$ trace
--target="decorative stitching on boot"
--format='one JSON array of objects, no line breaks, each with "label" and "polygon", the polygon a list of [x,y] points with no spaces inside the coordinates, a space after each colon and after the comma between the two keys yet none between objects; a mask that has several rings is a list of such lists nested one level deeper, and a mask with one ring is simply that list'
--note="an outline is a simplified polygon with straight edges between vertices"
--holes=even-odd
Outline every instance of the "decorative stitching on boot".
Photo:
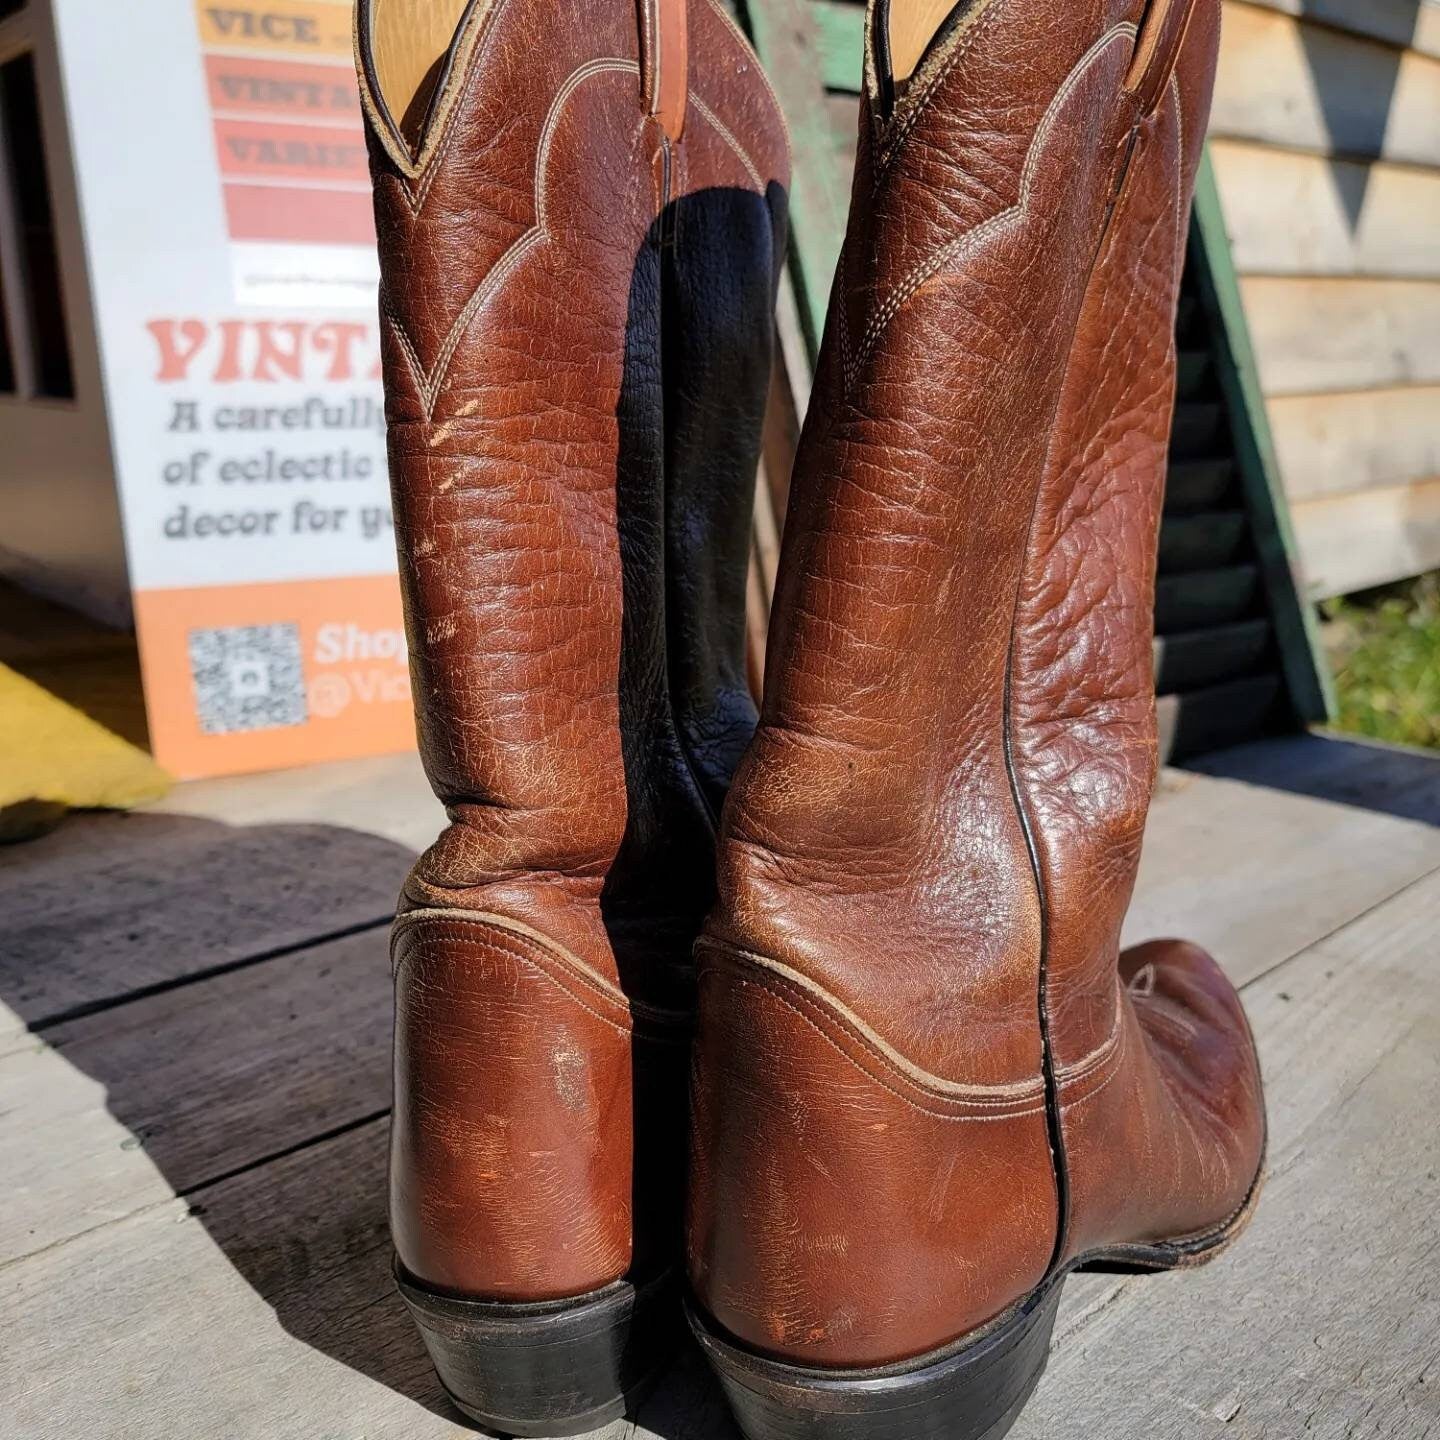
[{"label": "decorative stitching on boot", "polygon": [[1134,38],[1136,27],[1128,21],[1113,28],[1092,45],[1053,98],[1032,139],[1022,172],[1020,195],[1015,203],[933,251],[926,259],[915,265],[891,292],[869,321],[844,376],[848,389],[883,332],[905,303],[949,262],[982,246],[994,233],[1027,214],[1042,154],[1064,107],[1095,62],[1118,38]]}]

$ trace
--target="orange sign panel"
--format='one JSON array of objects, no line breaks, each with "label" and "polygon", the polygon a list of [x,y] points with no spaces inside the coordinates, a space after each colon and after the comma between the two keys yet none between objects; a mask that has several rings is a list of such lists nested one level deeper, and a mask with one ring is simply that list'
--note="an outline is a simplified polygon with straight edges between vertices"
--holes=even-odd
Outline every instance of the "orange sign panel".
[{"label": "orange sign panel", "polygon": [[197,0],[196,11],[202,43],[208,48],[221,47],[289,53],[349,57],[352,52],[352,10],[348,0],[273,0],[269,3],[212,3],[208,0]]},{"label": "orange sign panel", "polygon": [[361,136],[358,88],[349,67],[265,59],[242,55],[211,53],[204,58],[211,106],[215,114],[231,116],[257,115],[325,121],[352,127],[355,139]]},{"label": "orange sign panel", "polygon": [[[397,578],[390,575],[137,592],[135,599],[137,621],[143,634],[142,663],[150,710],[151,743],[168,768],[182,777],[233,773],[405,750],[414,745],[414,726]],[[228,538],[217,531],[210,542],[222,546]]]}]

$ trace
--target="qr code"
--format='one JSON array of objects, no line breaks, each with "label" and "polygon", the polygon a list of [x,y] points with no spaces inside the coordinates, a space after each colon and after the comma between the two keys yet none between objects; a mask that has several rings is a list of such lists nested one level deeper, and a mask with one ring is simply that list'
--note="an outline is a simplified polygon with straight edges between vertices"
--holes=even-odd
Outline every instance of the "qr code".
[{"label": "qr code", "polygon": [[188,650],[200,728],[205,734],[221,734],[302,725],[308,718],[299,627],[292,623],[191,630],[188,636]]}]

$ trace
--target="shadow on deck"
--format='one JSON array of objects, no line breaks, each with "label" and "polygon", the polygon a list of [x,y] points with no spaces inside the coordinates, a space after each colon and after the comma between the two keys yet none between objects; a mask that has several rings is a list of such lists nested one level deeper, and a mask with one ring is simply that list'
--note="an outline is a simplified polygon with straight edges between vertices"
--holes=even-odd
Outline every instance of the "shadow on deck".
[{"label": "shadow on deck", "polygon": [[1184,769],[1353,806],[1440,827],[1440,754],[1327,734],[1311,734],[1258,741],[1215,752],[1185,763]]}]

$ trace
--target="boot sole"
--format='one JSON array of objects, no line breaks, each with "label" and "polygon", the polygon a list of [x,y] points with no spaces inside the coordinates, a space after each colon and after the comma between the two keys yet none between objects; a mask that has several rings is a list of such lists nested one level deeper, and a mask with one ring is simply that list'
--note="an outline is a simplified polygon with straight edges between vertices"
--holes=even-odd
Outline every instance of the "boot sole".
[{"label": "boot sole", "polygon": [[1086,1253],[1056,1273],[1031,1295],[989,1325],[944,1348],[894,1366],[864,1370],[822,1370],[791,1365],[755,1353],[725,1335],[692,1300],[686,1302],[689,1322],[748,1440],[999,1440],[1010,1431],[1041,1379],[1048,1362],[1052,1332],[1065,1278],[1078,1269],[1117,1266],[1157,1271],[1198,1267],[1216,1258],[1240,1237],[1253,1215],[1264,1177],[1263,1167],[1243,1208],[1215,1233],[1185,1241],[1155,1245],[1122,1245]]},{"label": "boot sole", "polygon": [[580,1297],[537,1303],[477,1301],[443,1295],[423,1287],[407,1276],[396,1262],[396,1283],[419,1329],[441,1382],[457,1410],[492,1434],[521,1437],[554,1437],[584,1434],[630,1414],[656,1382],[672,1358],[679,1331],[679,1286],[670,1274],[640,1287],[623,1280]]}]

